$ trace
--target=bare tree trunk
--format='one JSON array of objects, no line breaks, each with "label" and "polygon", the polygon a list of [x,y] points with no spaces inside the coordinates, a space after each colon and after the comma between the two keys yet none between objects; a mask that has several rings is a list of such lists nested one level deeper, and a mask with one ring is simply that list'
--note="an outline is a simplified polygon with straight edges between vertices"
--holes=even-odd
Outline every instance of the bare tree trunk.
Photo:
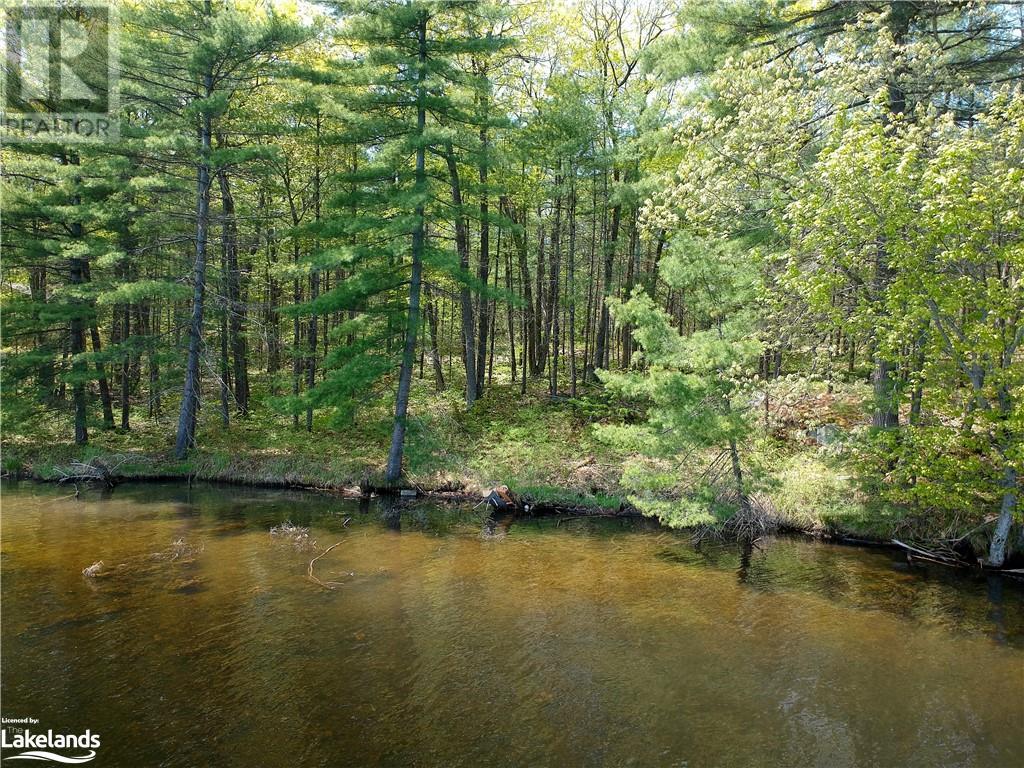
[{"label": "bare tree trunk", "polygon": [[569,241],[567,259],[567,267],[568,271],[566,287],[568,303],[568,337],[570,380],[570,395],[575,398],[577,394],[577,368],[575,342],[576,328],[575,301],[575,286],[576,210],[576,171],[570,163],[570,172],[571,178],[569,196],[568,224],[569,228]]},{"label": "bare tree trunk", "polygon": [[[610,354],[610,315],[607,303],[608,298],[612,296],[612,278],[614,261],[621,219],[621,204],[616,204],[612,210],[612,220],[609,241],[605,245],[603,277],[603,291],[600,297],[600,316],[595,345],[594,369],[606,367]],[[617,184],[620,179],[620,170],[616,167],[613,171],[613,181]]]},{"label": "bare tree trunk", "polygon": [[[508,334],[510,351],[510,369],[512,382],[516,381],[517,372],[515,330],[515,320],[513,306],[511,301],[506,301]],[[511,251],[507,251],[505,263],[505,285],[507,293],[511,297],[513,290],[512,260]],[[501,252],[501,228],[498,232],[498,256]]]},{"label": "bare tree trunk", "polygon": [[438,313],[429,281],[422,285],[426,299],[426,314],[428,322],[430,337],[430,353],[435,381],[435,389],[439,392],[443,391],[446,387],[438,344]]},{"label": "bare tree trunk", "polygon": [[[222,205],[223,221],[223,246],[225,265],[225,291],[228,343],[232,365],[229,370],[232,374],[234,398],[237,411],[240,415],[247,415],[249,392],[247,351],[244,333],[245,306],[242,300],[241,273],[238,252],[237,221],[235,205],[228,175],[223,169],[218,174]],[[257,242],[259,238],[259,230],[257,226]]]},{"label": "bare tree trunk", "polygon": [[1004,477],[1002,482],[1003,494],[1000,512],[990,545],[988,564],[994,567],[1002,567],[1005,561],[1007,552],[1007,544],[1013,520],[1014,511],[1016,507],[1017,479],[1016,469],[1008,462],[1004,469]]},{"label": "bare tree trunk", "polygon": [[[481,186],[481,201],[479,206],[480,218],[480,249],[478,278],[482,287],[486,288],[489,279],[490,261],[490,234],[488,185],[488,135],[486,125],[480,129],[481,153],[479,167],[479,178]],[[484,389],[484,368],[488,342],[488,334],[491,324],[488,299],[484,293],[479,303],[479,312],[477,338],[477,357],[475,370],[477,379],[476,397],[482,396]],[[485,118],[487,113],[487,95],[484,91],[482,98]]]},{"label": "bare tree trunk", "polygon": [[[114,422],[112,398],[108,380],[105,374],[105,369],[102,363],[97,361],[95,364],[102,407],[104,429],[114,429]],[[93,351],[98,355],[102,350],[100,335],[96,323],[91,323],[89,328]],[[86,273],[88,269],[86,264]]]},{"label": "bare tree trunk", "polygon": [[[465,399],[467,407],[471,406],[476,399],[478,390],[476,360],[476,347],[474,337],[473,303],[469,287],[464,282],[460,289],[460,299],[462,318],[463,353],[466,378]],[[470,262],[468,225],[462,208],[461,188],[456,159],[452,147],[448,145],[446,153],[446,160],[449,173],[452,199],[455,212],[456,245],[460,261],[460,269],[468,278]]]},{"label": "bare tree trunk", "polygon": [[[85,352],[84,324],[81,314],[82,308],[76,305],[75,312],[69,322],[71,366],[73,375],[72,394],[74,410],[74,439],[76,445],[85,445],[88,441],[85,384],[86,367],[84,363],[76,362],[76,357]],[[84,261],[74,257],[70,261],[70,284],[77,285],[84,283],[83,272]],[[81,224],[73,224],[71,228],[80,230]]]}]

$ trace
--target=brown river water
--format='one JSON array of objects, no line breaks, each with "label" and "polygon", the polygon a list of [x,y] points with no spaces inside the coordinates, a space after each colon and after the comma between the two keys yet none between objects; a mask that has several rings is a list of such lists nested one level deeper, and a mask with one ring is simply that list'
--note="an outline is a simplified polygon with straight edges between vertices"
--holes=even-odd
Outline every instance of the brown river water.
[{"label": "brown river water", "polygon": [[[109,493],[47,486],[6,484],[2,496],[2,661],[2,715],[39,719],[35,730],[100,736],[92,766],[686,766],[1024,766],[1024,588],[1014,581],[908,569],[900,553],[781,537],[747,550],[723,543],[698,547],[643,520],[521,520],[508,527],[483,525],[481,510],[420,504],[405,508],[399,532],[382,524],[380,508],[320,495],[211,486],[123,485]],[[284,520],[311,528],[305,542],[269,533]],[[338,541],[313,567],[321,586],[307,578],[310,560]],[[92,579],[81,571],[98,560],[105,564]]]}]

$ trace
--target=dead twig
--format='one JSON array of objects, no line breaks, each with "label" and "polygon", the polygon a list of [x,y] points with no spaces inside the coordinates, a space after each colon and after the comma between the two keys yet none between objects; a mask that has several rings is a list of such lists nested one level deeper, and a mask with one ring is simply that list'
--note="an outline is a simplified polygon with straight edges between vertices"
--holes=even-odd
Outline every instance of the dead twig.
[{"label": "dead twig", "polygon": [[332,545],[311,560],[308,567],[308,578],[322,587],[333,590],[338,586],[342,586],[344,583],[336,582],[325,582],[319,579],[314,573],[314,565],[319,559],[326,555],[345,540],[342,540]]}]

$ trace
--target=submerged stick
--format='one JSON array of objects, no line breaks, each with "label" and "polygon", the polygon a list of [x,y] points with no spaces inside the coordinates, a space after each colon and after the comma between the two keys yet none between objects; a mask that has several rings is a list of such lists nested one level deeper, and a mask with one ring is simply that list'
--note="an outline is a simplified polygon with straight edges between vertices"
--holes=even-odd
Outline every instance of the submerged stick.
[{"label": "submerged stick", "polygon": [[345,540],[342,540],[332,545],[311,560],[308,567],[308,578],[323,587],[332,590],[337,586],[342,584],[338,582],[324,582],[315,576],[314,571],[314,566],[315,562],[327,554]]}]

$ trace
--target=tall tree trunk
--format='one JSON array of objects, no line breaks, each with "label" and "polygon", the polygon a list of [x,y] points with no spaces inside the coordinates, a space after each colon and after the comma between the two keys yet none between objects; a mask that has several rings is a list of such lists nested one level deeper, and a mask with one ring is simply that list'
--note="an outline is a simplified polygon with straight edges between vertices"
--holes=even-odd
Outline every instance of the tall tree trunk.
[{"label": "tall tree trunk", "polygon": [[[122,361],[120,402],[121,408],[121,429],[126,431],[130,429],[130,403],[132,360],[130,352],[125,350]],[[121,326],[121,344],[130,344],[132,307],[130,303],[124,303]]]},{"label": "tall tree trunk", "polygon": [[[236,411],[243,416],[248,415],[249,399],[248,364],[246,342],[244,333],[245,305],[242,299],[242,289],[241,270],[238,252],[237,219],[234,200],[227,172],[221,169],[218,173],[223,215],[223,244],[226,272],[226,288],[228,344],[232,362],[231,370]],[[256,242],[260,239],[259,227],[257,223]]]},{"label": "tall tree trunk", "polygon": [[555,180],[556,193],[554,219],[552,227],[549,286],[547,301],[548,307],[548,321],[545,333],[545,347],[551,344],[551,364],[549,374],[549,393],[553,396],[557,395],[558,385],[558,361],[560,337],[559,312],[560,308],[561,230],[562,200],[560,189],[563,177],[556,173]]},{"label": "tall tree trunk", "polygon": [[427,52],[426,39],[427,13],[421,10],[418,31],[417,138],[415,181],[418,194],[415,212],[416,219],[412,239],[412,262],[407,323],[396,402],[394,423],[385,479],[390,486],[396,484],[401,476],[409,396],[414,360],[416,338],[419,324],[419,311],[424,243],[425,213],[422,198],[427,182],[425,166],[425,147],[423,143],[426,122],[425,85]]},{"label": "tall tree trunk", "polygon": [[[875,341],[873,383],[874,395],[873,428],[890,428],[899,426],[898,401],[898,390],[895,378],[895,367],[888,351]],[[872,299],[878,305],[884,304],[884,296],[892,279],[892,271],[889,261],[885,239],[876,247]],[[895,45],[903,45],[912,17],[919,11],[914,3],[892,2],[888,21]],[[899,79],[903,71],[893,68],[887,83],[887,106],[890,118],[902,117],[906,110],[906,95]]]},{"label": "tall tree trunk", "polygon": [[[85,352],[84,324],[82,316],[84,309],[77,300],[76,307],[69,323],[71,366],[73,378],[72,387],[72,396],[74,411],[74,439],[76,445],[85,445],[88,441],[86,399],[85,386],[86,368],[85,364],[75,359]],[[84,283],[83,271],[84,260],[73,257],[70,261],[70,283],[75,286]],[[81,224],[72,224],[73,236],[75,230],[81,231]]]},{"label": "tall tree trunk", "polygon": [[453,149],[449,143],[446,150],[446,159],[450,182],[455,221],[456,246],[464,279],[460,288],[460,299],[462,318],[463,356],[466,375],[465,399],[467,407],[472,406],[476,399],[478,390],[472,295],[466,280],[469,276],[470,252],[468,226],[464,212],[458,168]]},{"label": "tall tree trunk", "polygon": [[[95,364],[101,401],[104,429],[114,429],[114,422],[112,396],[108,380],[105,374],[105,369],[102,363],[98,361]],[[89,327],[93,352],[99,355],[102,350],[100,334],[97,325],[93,322]],[[88,272],[88,267],[86,263],[86,272]]]},{"label": "tall tree trunk", "polygon": [[[72,396],[74,411],[74,437],[76,445],[84,445],[88,442],[86,393],[85,392],[87,364],[75,359],[85,352],[85,342],[84,327],[87,307],[81,299],[73,296],[73,313],[69,321],[69,349],[73,379],[72,386]],[[73,257],[69,259],[71,285],[80,285],[86,282],[87,263],[83,258]],[[76,221],[71,224],[71,237],[79,241],[84,235],[82,223]],[[77,153],[62,156],[62,163],[73,165],[80,165],[80,159]],[[75,206],[80,205],[81,201],[80,195],[76,191],[72,201]],[[75,184],[80,183],[80,177],[75,177]]]},{"label": "tall tree trunk", "polygon": [[[479,207],[480,217],[480,251],[478,277],[481,287],[486,288],[489,277],[490,261],[490,234],[488,185],[489,139],[485,121],[479,132],[481,147],[479,167],[479,179],[481,186],[481,199]],[[477,342],[477,355],[476,368],[477,386],[476,397],[482,396],[484,389],[484,368],[488,342],[488,334],[491,323],[488,298],[484,292],[479,303]],[[484,118],[486,122],[488,107],[488,98],[485,90],[481,97]],[[482,79],[486,77],[486,69],[481,74]]]},{"label": "tall tree trunk", "polygon": [[575,259],[576,237],[576,170],[570,163],[570,183],[568,221],[569,231],[569,241],[567,257],[567,267],[568,271],[566,289],[568,304],[568,336],[570,379],[570,394],[574,399],[577,395],[577,367],[575,341],[576,331],[575,296]]},{"label": "tall tree trunk", "polygon": [[[193,299],[188,331],[188,353],[185,379],[179,417],[175,448],[177,459],[183,459],[195,443],[196,425],[199,405],[200,371],[200,359],[203,343],[203,329],[211,171],[210,162],[211,140],[211,119],[209,107],[203,105],[198,136],[200,154],[197,177],[196,228],[196,257],[193,270]],[[208,69],[203,78],[206,99],[212,95],[212,72]],[[208,18],[212,16],[211,0],[205,0],[205,12]]]},{"label": "tall tree trunk", "polygon": [[281,285],[275,276],[277,260],[277,250],[276,231],[270,228],[267,235],[267,262],[266,269],[267,293],[267,300],[265,312],[265,320],[267,339],[267,372],[271,378],[271,393],[276,395],[277,389],[274,375],[280,370],[281,339],[279,307],[281,302]]},{"label": "tall tree trunk", "polygon": [[[612,219],[609,239],[605,246],[603,274],[603,290],[600,297],[599,321],[596,340],[593,369],[604,368],[609,358],[610,346],[609,330],[610,324],[610,316],[607,301],[613,295],[612,286],[612,278],[615,255],[621,219],[621,203],[616,203],[612,210]],[[620,179],[620,172],[618,168],[613,168],[613,180],[616,185]]]},{"label": "tall tree trunk", "polygon": [[542,223],[538,228],[538,238],[536,284],[534,337],[531,341],[531,345],[536,351],[534,360],[535,366],[531,370],[532,376],[540,376],[546,368],[548,349],[547,339],[550,335],[550,318],[545,301],[545,249],[546,233]]},{"label": "tall tree trunk", "polygon": [[430,283],[426,282],[423,286],[424,293],[426,298],[426,314],[429,326],[430,342],[430,354],[435,381],[435,389],[439,392],[443,391],[446,387],[438,343],[438,310],[432,294]]},{"label": "tall tree trunk", "polygon": [[521,369],[523,377],[522,387],[525,393],[525,382],[527,369],[536,370],[536,350],[532,345],[536,323],[530,272],[528,264],[527,244],[525,234],[525,222],[521,223],[516,220],[515,211],[507,197],[503,197],[501,201],[506,217],[514,222],[511,233],[518,260],[518,264],[523,294],[523,312],[522,351],[520,357],[522,361]]},{"label": "tall tree trunk", "polygon": [[[308,336],[308,348],[309,352],[306,363],[306,381],[307,391],[312,390],[315,385],[315,379],[317,366],[316,361],[318,341],[318,317],[315,312],[310,316]],[[321,139],[322,117],[318,110],[316,117],[315,167],[314,178],[314,210],[315,220],[319,223],[321,216]],[[320,289],[320,277],[319,270],[314,267],[310,277],[310,300],[314,301],[319,297]],[[307,432],[312,432],[313,418],[313,409],[311,403],[306,410],[306,426]],[[319,242],[315,241],[314,250],[319,250]]]},{"label": "tall tree trunk", "polygon": [[[297,401],[299,395],[303,361],[301,350],[302,330],[300,317],[296,314],[293,319],[292,374],[292,397]],[[293,301],[295,305],[302,303],[302,283],[297,277],[293,282]],[[297,235],[293,237],[293,264],[297,266],[300,259],[300,245]],[[299,428],[299,413],[296,409],[293,413],[293,428]]]},{"label": "tall tree trunk", "polygon": [[[100,395],[104,429],[114,429],[113,405],[111,391],[103,363],[97,360],[94,365],[97,377],[98,387]],[[92,306],[90,306],[89,334],[93,351],[98,357],[102,351],[102,345],[98,327]],[[88,261],[82,261],[83,281],[87,283],[91,282],[91,276],[90,265]]]},{"label": "tall tree trunk", "polygon": [[[512,382],[516,382],[517,371],[515,333],[515,320],[512,300],[506,302],[506,310],[510,356],[510,369]],[[512,259],[511,250],[506,249],[505,274],[505,286],[507,294],[511,298],[513,290]],[[498,232],[498,250],[499,257],[501,252],[501,228]]]}]

